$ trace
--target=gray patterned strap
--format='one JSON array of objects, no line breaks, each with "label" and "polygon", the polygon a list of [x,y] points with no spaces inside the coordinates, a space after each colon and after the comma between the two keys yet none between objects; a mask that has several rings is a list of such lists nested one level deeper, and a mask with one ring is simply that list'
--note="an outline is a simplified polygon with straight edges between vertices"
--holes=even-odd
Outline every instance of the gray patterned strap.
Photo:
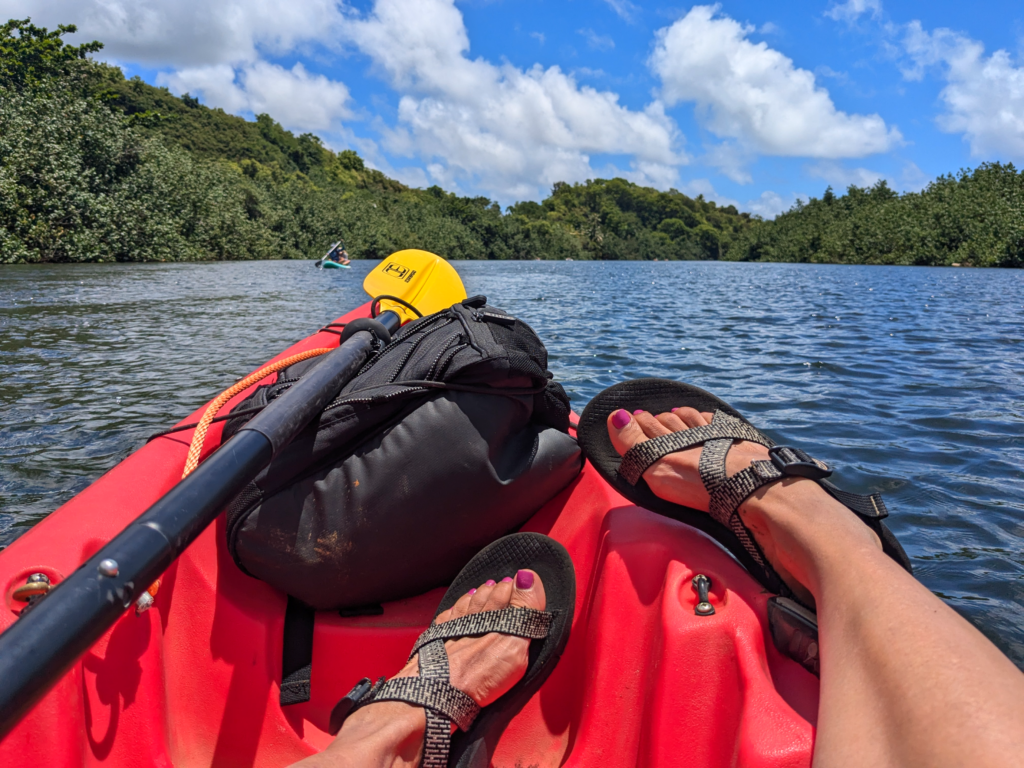
[{"label": "gray patterned strap", "polygon": [[456,724],[462,730],[467,730],[480,712],[480,708],[470,696],[452,685],[449,681],[436,678],[410,677],[388,679],[374,693],[372,701],[402,701],[437,712]]},{"label": "gray patterned strap", "polygon": [[769,439],[752,426],[741,420],[719,411],[715,411],[711,424],[671,433],[639,443],[626,452],[621,461],[618,472],[630,485],[635,485],[650,466],[663,457],[672,453],[688,449],[711,440],[722,439],[751,441],[771,448],[773,444]]},{"label": "gray patterned strap", "polygon": [[709,489],[710,497],[709,514],[718,522],[729,527],[731,518],[741,504],[759,488],[784,476],[770,460],[756,460],[748,467],[738,472],[716,486],[713,490]]},{"label": "gray patterned strap", "polygon": [[733,439],[714,439],[706,442],[700,455],[698,469],[701,478],[709,495],[713,492],[715,488],[727,479],[726,464],[726,457],[733,444]]},{"label": "gray patterned strap", "polygon": [[360,707],[375,701],[400,701],[423,707],[426,714],[422,768],[446,768],[450,749],[450,722],[454,722],[463,731],[468,731],[481,709],[469,695],[451,685],[449,680],[450,668],[444,640],[488,634],[494,632],[538,640],[547,636],[556,612],[545,612],[527,608],[511,607],[504,609],[467,615],[431,626],[417,640],[410,657],[418,654],[419,676],[393,679],[379,684],[359,703]]},{"label": "gray patterned strap", "polygon": [[[446,716],[430,708],[425,708],[425,719],[424,746],[421,768],[447,768],[451,737],[450,722]],[[418,658],[419,674],[421,678],[442,680],[448,682],[450,674],[449,660],[443,641],[435,641],[425,645],[420,649]]]},{"label": "gray patterned strap", "polygon": [[504,609],[470,614],[433,625],[420,635],[414,646],[409,658],[425,645],[434,641],[488,634],[493,632],[532,639],[542,639],[548,635],[555,613],[541,611],[523,607],[509,607]]}]

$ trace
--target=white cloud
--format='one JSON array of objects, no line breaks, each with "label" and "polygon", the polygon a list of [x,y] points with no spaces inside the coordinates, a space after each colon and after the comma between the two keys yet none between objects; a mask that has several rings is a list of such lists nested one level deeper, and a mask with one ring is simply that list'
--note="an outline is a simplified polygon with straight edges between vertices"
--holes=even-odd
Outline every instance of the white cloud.
[{"label": "white cloud", "polygon": [[905,162],[897,175],[883,173],[862,167],[848,168],[837,162],[822,161],[809,166],[805,169],[808,176],[822,180],[832,187],[836,194],[843,194],[850,185],[868,189],[881,180],[885,180],[893,189],[904,192],[916,192],[926,187],[931,180],[916,164],[910,161]]},{"label": "white cloud", "polygon": [[604,35],[600,35],[590,28],[578,29],[578,33],[583,36],[587,41],[588,47],[595,50],[602,51],[608,51],[614,49],[615,45],[614,41],[610,36]]},{"label": "white cloud", "polygon": [[557,181],[579,181],[597,176],[590,162],[593,153],[630,156],[631,173],[662,182],[675,178],[675,167],[686,159],[675,147],[680,140],[675,124],[656,101],[640,112],[619,105],[617,94],[580,85],[559,67],[519,69],[509,64],[498,66],[480,58],[468,59],[469,40],[461,14],[452,0],[378,0],[370,14],[352,20],[347,34],[401,95],[396,126],[385,133],[385,146],[397,154],[422,158],[431,177],[439,184],[469,183],[505,200],[537,197]]},{"label": "white cloud", "polygon": [[901,173],[900,186],[902,190],[916,192],[922,190],[933,180],[912,161],[908,161],[904,166]]},{"label": "white cloud", "polygon": [[639,13],[641,9],[629,0],[605,0],[612,10],[624,20],[631,23]]},{"label": "white cloud", "polygon": [[720,194],[716,191],[711,181],[705,178],[692,179],[680,185],[677,189],[688,196],[695,198],[702,195],[705,200],[713,201],[720,207],[731,205],[735,206],[738,210],[742,208],[736,200]]},{"label": "white cloud", "polygon": [[727,141],[706,148],[706,153],[700,158],[704,163],[716,168],[726,177],[739,184],[747,184],[752,183],[753,179],[747,168],[752,159],[752,153],[740,146],[735,142]]},{"label": "white cloud", "polygon": [[77,41],[98,39],[106,44],[103,55],[113,59],[145,64],[156,67],[195,67],[223,63],[256,61],[259,51],[275,54],[291,51],[307,41],[331,43],[344,19],[335,0],[262,0],[4,0],[5,12],[10,17],[31,16],[34,23],[51,27],[71,21],[78,26]]},{"label": "white cloud", "polygon": [[416,166],[406,166],[399,168],[393,168],[381,169],[386,175],[397,180],[410,187],[417,188],[424,188],[430,186],[431,183],[425,170]]},{"label": "white cloud", "polygon": [[307,71],[300,62],[289,70],[261,59],[261,54],[285,54],[310,43],[333,45],[344,19],[336,0],[288,0],[286,7],[280,0],[84,0],[7,0],[7,13],[31,15],[35,23],[52,27],[72,19],[78,26],[76,41],[98,39],[105,44],[101,58],[170,69],[157,75],[157,82],[178,93],[201,95],[205,103],[233,112],[267,112],[288,128],[303,131],[336,131],[350,114],[348,89],[344,84]]},{"label": "white cloud", "polygon": [[850,82],[849,75],[844,71],[837,71],[826,65],[821,65],[815,68],[815,72],[822,77],[833,79],[842,84],[846,84]]},{"label": "white cloud", "polygon": [[847,168],[838,162],[828,161],[822,161],[807,168],[807,174],[813,178],[821,179],[840,193],[852,185],[859,187],[871,187],[879,180],[885,178],[884,174],[863,167],[855,168]]},{"label": "white cloud", "polygon": [[1024,159],[1024,66],[1016,66],[1010,54],[1002,49],[986,57],[982,43],[948,29],[938,29],[931,33],[924,30],[917,20],[908,25],[903,44],[913,66],[904,69],[904,76],[911,80],[922,79],[926,67],[939,66],[947,83],[940,96],[946,110],[938,117],[939,129],[951,133],[962,133],[975,157],[997,159]]},{"label": "white cloud", "polygon": [[736,139],[744,148],[768,155],[826,158],[859,157],[888,150],[902,140],[898,129],[888,127],[879,115],[853,115],[837,110],[827,90],[816,85],[813,73],[795,67],[791,59],[762,43],[752,43],[747,38],[754,28],[718,14],[718,6],[696,6],[671,26],[658,31],[650,65],[662,82],[662,95],[668,107],[681,102],[696,102],[700,121],[717,136]]},{"label": "white cloud", "polygon": [[676,166],[664,164],[640,161],[633,161],[627,171],[612,165],[599,169],[599,175],[603,178],[621,177],[638,185],[666,191],[678,184],[679,174]]},{"label": "white cloud", "polygon": [[530,33],[530,37],[534,38],[534,39],[538,40],[539,44],[542,45],[545,43],[546,38],[544,33],[535,31]]},{"label": "white cloud", "polygon": [[186,92],[201,94],[205,103],[232,112],[267,113],[276,118],[287,128],[299,131],[331,131],[340,128],[340,121],[351,116],[348,106],[349,92],[345,85],[318,74],[311,74],[298,62],[289,70],[275,64],[259,61],[237,68],[224,64],[184,69],[158,75],[158,82],[178,94]]},{"label": "white cloud", "polygon": [[846,0],[846,2],[836,3],[826,11],[825,15],[837,21],[844,21],[848,23],[852,23],[865,13],[870,12],[873,19],[880,16],[882,7],[881,0]]},{"label": "white cloud", "polygon": [[800,197],[794,194],[790,194],[785,197],[773,191],[765,191],[757,198],[748,202],[744,209],[765,219],[772,219],[791,208]]},{"label": "white cloud", "polygon": [[[574,76],[556,67],[523,69],[468,57],[469,40],[462,16],[452,0],[376,0],[371,11],[359,14],[342,0],[37,0],[8,0],[9,12],[51,26],[74,19],[81,31],[76,39],[100,39],[106,43],[104,57],[163,70],[157,80],[178,93],[188,91],[230,112],[267,112],[290,129],[324,132],[356,141],[340,124],[351,117],[351,96],[345,84],[311,72],[301,63],[289,69],[266,60],[273,55],[297,54],[308,63],[310,55],[352,44],[363,52],[399,95],[397,123],[381,130],[382,146],[423,162],[427,177],[405,169],[405,177],[423,184],[428,178],[451,187],[463,183],[505,198],[538,196],[556,181],[579,181],[597,176],[591,161],[593,156],[610,155],[624,158],[616,173],[663,187],[677,179],[677,166],[686,161],[676,125],[656,100],[640,111],[622,107],[617,94],[578,84]],[[629,19],[640,10],[627,0],[607,0],[614,11]],[[590,32],[591,44],[607,50],[614,42]]]}]

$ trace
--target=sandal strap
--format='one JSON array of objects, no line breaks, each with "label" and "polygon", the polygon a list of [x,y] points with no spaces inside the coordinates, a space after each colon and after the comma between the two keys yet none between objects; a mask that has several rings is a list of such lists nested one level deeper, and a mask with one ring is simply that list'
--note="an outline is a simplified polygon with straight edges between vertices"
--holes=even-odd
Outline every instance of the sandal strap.
[{"label": "sandal strap", "polygon": [[636,485],[646,470],[657,461],[669,454],[691,448],[711,440],[741,440],[754,442],[770,448],[775,444],[754,427],[721,411],[715,411],[711,424],[679,431],[658,437],[636,444],[623,455],[618,471],[619,475],[631,485]]},{"label": "sandal strap", "polygon": [[870,520],[882,520],[888,516],[888,510],[882,497],[879,493],[865,494],[858,494],[842,490],[826,479],[817,481],[831,496],[861,517]]},{"label": "sandal strap", "polygon": [[426,718],[422,768],[447,768],[451,740],[450,723],[455,723],[461,731],[467,731],[482,710],[471,697],[450,683],[450,669],[445,640],[487,634],[493,632],[532,639],[545,639],[558,612],[547,612],[521,607],[509,607],[504,609],[467,615],[429,627],[416,641],[409,659],[418,654],[419,676],[380,681],[343,714],[341,721],[357,709],[377,701],[400,701],[425,708]]},{"label": "sandal strap", "polygon": [[699,474],[710,496],[715,490],[719,486],[727,480],[726,463],[726,456],[733,444],[733,439],[714,439],[706,442],[700,455],[698,468]]},{"label": "sandal strap", "polygon": [[[447,768],[451,734],[449,717],[431,708],[425,708],[426,725],[424,735],[424,746],[421,768]],[[449,660],[443,641],[435,641],[424,645],[418,652],[419,676],[426,679],[435,679],[448,683],[450,676]],[[476,717],[474,713],[470,721]]]},{"label": "sandal strap", "polygon": [[771,461],[758,460],[752,462],[748,467],[738,472],[716,486],[710,493],[709,513],[715,520],[724,525],[729,526],[729,521],[738,508],[747,498],[761,487],[784,477],[783,473],[776,468]]},{"label": "sandal strap", "polygon": [[[453,722],[463,731],[468,730],[481,709],[470,696],[452,685],[446,680],[435,678],[411,677],[403,677],[390,679],[378,687],[366,701],[360,703],[360,707],[373,702],[388,701],[401,701],[425,708],[428,712],[432,711],[444,716],[448,721]],[[444,741],[447,742],[447,726]]]},{"label": "sandal strap", "polygon": [[425,645],[436,641],[488,634],[493,632],[532,639],[541,639],[547,637],[556,614],[523,607],[511,607],[465,615],[442,623],[433,625],[420,635],[411,652],[410,658]]},{"label": "sandal strap", "polygon": [[709,515],[733,533],[750,556],[761,568],[768,568],[760,549],[739,517],[738,508],[743,501],[759,488],[782,477],[782,473],[769,461],[755,461],[749,467],[729,478],[726,469],[726,456],[736,440],[745,440],[770,448],[775,444],[754,427],[717,409],[709,425],[688,429],[651,439],[635,446],[624,455],[618,473],[628,482],[635,485],[643,474],[654,462],[667,455],[703,444],[698,467],[699,474],[710,498]]}]

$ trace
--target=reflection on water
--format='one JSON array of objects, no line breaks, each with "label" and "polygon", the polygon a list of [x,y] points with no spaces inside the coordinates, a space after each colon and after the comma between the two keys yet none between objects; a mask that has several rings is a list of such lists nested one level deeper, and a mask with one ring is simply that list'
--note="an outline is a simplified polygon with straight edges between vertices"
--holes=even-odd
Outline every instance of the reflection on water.
[{"label": "reflection on water", "polygon": [[[838,478],[850,490],[886,492],[892,526],[913,559],[918,577],[993,638],[1019,665],[1024,666],[1024,334],[1024,272],[889,267],[695,263],[457,263],[470,294],[480,293],[531,323],[549,346],[552,368],[571,394],[577,412],[600,389],[629,376],[658,376],[688,381],[717,393],[784,442],[797,444],[838,466]],[[146,436],[174,422],[277,352],[364,299],[359,284],[372,263],[355,261],[353,270],[319,272],[308,262],[246,262],[189,265],[68,265],[0,268],[0,544],[9,541],[140,445]]]}]

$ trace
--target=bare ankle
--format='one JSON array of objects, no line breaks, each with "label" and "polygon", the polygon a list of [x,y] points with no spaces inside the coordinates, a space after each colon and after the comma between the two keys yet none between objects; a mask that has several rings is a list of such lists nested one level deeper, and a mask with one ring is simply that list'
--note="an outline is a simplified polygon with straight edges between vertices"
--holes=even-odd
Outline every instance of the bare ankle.
[{"label": "bare ankle", "polygon": [[861,546],[881,551],[881,543],[876,534],[866,526],[848,509],[833,498],[813,480],[790,478],[761,488],[740,506],[739,513],[744,523],[752,533],[768,559],[779,574],[801,599],[812,604],[819,591],[821,563],[839,547],[848,551],[850,547]]},{"label": "bare ankle", "polygon": [[345,723],[336,740],[318,757],[330,758],[322,764],[340,767],[348,765],[375,766],[394,768],[419,765],[422,752],[425,717],[423,709],[401,702],[386,702],[374,703],[355,712]]}]

